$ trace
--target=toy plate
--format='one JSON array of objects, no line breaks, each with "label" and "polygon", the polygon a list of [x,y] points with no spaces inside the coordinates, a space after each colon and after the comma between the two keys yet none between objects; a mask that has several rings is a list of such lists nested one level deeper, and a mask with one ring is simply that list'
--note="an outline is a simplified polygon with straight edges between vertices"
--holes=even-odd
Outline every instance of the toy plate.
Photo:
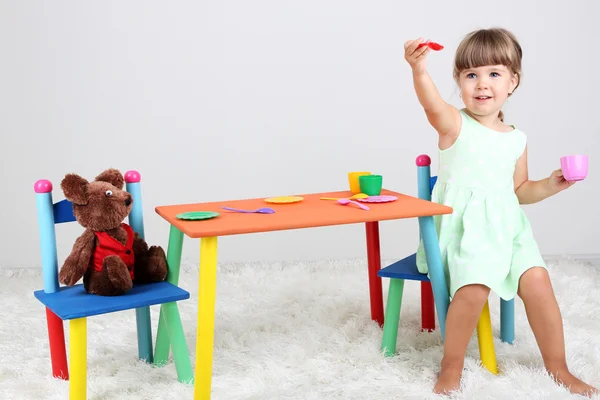
[{"label": "toy plate", "polygon": [[186,220],[202,220],[214,218],[220,215],[216,212],[204,211],[196,211],[194,212],[187,212],[178,214],[175,216],[179,219]]},{"label": "toy plate", "polygon": [[360,202],[371,203],[381,203],[397,201],[398,197],[389,195],[381,195],[379,196],[370,196],[366,198],[361,198],[355,199]]},{"label": "toy plate", "polygon": [[280,197],[274,197],[265,199],[264,201],[268,203],[282,204],[287,203],[295,203],[304,200],[304,198],[299,196],[282,196]]}]

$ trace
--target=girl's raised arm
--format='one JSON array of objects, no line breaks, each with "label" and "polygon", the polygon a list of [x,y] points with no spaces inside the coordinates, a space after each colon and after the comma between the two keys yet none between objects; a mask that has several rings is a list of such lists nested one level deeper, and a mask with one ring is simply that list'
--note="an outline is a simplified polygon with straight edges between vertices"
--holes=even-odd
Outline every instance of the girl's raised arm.
[{"label": "girl's raised arm", "polygon": [[428,46],[418,47],[422,40],[422,38],[405,42],[405,58],[412,69],[414,88],[419,101],[423,108],[430,123],[437,132],[441,135],[446,135],[457,136],[460,129],[461,123],[461,118],[458,110],[453,106],[444,101],[437,89],[433,81],[426,70],[426,57],[430,50]]}]

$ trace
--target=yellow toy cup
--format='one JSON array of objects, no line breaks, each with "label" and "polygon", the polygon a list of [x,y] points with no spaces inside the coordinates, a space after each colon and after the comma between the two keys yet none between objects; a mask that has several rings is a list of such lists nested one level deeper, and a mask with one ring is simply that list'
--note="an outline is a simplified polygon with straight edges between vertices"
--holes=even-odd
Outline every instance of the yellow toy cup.
[{"label": "yellow toy cup", "polygon": [[371,175],[371,172],[361,171],[357,171],[353,172],[349,172],[348,175],[348,182],[352,193],[355,194],[361,193],[359,178],[360,176]]}]

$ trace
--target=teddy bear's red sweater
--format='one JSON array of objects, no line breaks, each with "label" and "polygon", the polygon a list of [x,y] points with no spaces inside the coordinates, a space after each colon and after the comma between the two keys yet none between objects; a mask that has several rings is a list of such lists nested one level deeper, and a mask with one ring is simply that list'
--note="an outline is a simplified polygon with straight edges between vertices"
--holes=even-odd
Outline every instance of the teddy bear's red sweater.
[{"label": "teddy bear's red sweater", "polygon": [[134,266],[135,258],[133,250],[133,246],[135,234],[132,228],[127,223],[122,223],[121,226],[127,231],[127,241],[125,245],[120,242],[105,232],[94,232],[98,240],[98,242],[92,257],[91,264],[95,271],[101,272],[103,268],[103,261],[106,256],[116,255],[120,257],[126,265],[132,280],[134,279]]}]

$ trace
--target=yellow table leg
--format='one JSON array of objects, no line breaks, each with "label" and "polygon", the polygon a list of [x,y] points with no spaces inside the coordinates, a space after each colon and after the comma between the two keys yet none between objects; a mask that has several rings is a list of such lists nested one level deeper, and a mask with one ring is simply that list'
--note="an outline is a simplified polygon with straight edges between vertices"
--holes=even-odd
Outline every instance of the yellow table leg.
[{"label": "yellow table leg", "polygon": [[196,355],[196,366],[194,382],[194,400],[209,400],[211,395],[212,365],[214,338],[215,305],[216,293],[217,244],[217,237],[201,238],[200,249],[200,261],[197,328]]},{"label": "yellow table leg", "polygon": [[482,363],[488,370],[494,374],[498,374],[497,362],[493,340],[493,335],[489,307],[489,303],[486,301],[479,319],[477,326],[477,331],[480,356]]},{"label": "yellow table leg", "polygon": [[87,395],[86,391],[87,385],[86,381],[87,371],[87,321],[85,317],[71,320],[69,324],[70,328],[70,367],[70,400],[85,400]]}]

